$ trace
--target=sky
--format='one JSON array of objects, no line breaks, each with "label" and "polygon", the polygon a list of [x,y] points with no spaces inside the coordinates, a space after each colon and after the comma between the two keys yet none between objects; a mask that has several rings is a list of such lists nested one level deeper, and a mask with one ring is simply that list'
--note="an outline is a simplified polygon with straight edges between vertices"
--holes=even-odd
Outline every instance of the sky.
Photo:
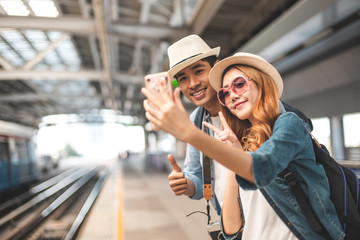
[{"label": "sky", "polygon": [[70,144],[74,150],[85,157],[89,157],[93,158],[100,157],[108,158],[115,157],[120,153],[125,151],[138,152],[145,151],[144,129],[140,126],[134,126],[128,127],[117,123],[95,124],[73,123],[71,124],[59,124],[55,126],[51,126],[40,128],[37,138],[37,146],[38,154],[41,155],[47,154],[56,155],[60,150],[64,148],[66,144]]}]

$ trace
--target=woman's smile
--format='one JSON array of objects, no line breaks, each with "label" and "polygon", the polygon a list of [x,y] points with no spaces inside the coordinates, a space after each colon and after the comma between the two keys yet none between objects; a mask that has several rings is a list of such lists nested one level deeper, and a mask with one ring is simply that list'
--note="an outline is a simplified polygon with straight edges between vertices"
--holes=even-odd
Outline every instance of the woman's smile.
[{"label": "woman's smile", "polygon": [[246,100],[242,101],[237,101],[239,102],[235,103],[234,108],[236,109],[241,108],[243,104],[247,102],[249,100]]}]

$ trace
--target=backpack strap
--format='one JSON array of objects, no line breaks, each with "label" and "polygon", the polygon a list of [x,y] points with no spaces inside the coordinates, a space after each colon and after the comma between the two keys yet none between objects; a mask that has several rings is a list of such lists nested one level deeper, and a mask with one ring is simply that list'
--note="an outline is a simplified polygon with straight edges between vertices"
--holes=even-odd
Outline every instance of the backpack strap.
[{"label": "backpack strap", "polygon": [[194,125],[201,129],[202,129],[202,123],[205,110],[205,108],[203,107],[199,107],[199,108],[196,113],[194,121]]},{"label": "backpack strap", "polygon": [[[278,177],[284,179],[286,183],[289,187],[297,202],[302,212],[306,218],[308,222],[314,231],[315,232],[320,235],[326,237],[326,239],[331,239],[328,233],[319,220],[314,211],[304,191],[298,182],[295,174],[287,168],[278,174]],[[313,147],[322,147],[319,143],[311,133],[308,129],[311,138]]]},{"label": "backpack strap", "polygon": [[285,102],[280,100],[280,104],[282,104],[285,110],[285,111],[289,112],[293,112],[307,124],[311,132],[313,129],[313,125],[311,119],[306,116],[303,112],[289,104]]},{"label": "backpack strap", "polygon": [[324,230],[322,225],[317,217],[314,212],[311,206],[309,201],[306,196],[305,193],[298,182],[294,173],[292,172],[287,168],[278,174],[279,177],[284,179],[286,183],[290,188],[291,191],[300,207],[302,212],[308,221],[308,222],[312,228],[315,232],[321,235],[323,235]]}]

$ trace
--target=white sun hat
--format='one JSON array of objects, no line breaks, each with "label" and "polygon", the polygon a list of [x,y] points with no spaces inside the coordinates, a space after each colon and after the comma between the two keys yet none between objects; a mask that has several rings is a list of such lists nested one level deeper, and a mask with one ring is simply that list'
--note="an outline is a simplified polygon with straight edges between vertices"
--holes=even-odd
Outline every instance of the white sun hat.
[{"label": "white sun hat", "polygon": [[197,35],[193,34],[183,38],[174,43],[168,47],[168,53],[170,69],[168,72],[172,79],[177,73],[183,69],[199,60],[213,55],[218,56],[220,51],[220,47],[211,48]]},{"label": "white sun hat", "polygon": [[274,66],[261,57],[254,54],[243,52],[239,52],[231,56],[226,58],[217,63],[211,70],[209,74],[209,80],[212,87],[217,91],[221,88],[222,79],[224,70],[228,67],[235,64],[240,64],[250,66],[262,71],[271,77],[274,81],[276,85],[279,97],[280,98],[282,94],[283,90],[283,82],[281,77],[279,73]]}]

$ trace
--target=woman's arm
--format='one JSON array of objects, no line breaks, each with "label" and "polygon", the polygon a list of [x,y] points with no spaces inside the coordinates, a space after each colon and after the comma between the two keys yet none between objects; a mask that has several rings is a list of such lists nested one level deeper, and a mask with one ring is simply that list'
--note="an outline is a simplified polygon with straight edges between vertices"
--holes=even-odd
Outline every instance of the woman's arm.
[{"label": "woman's arm", "polygon": [[[180,97],[180,91],[178,87],[174,93],[174,99],[173,101],[160,85],[160,91],[161,95],[154,95],[146,89],[142,87],[142,92],[147,98],[144,102],[144,106],[146,113],[146,118],[157,126],[181,140],[190,144],[208,156],[214,159],[243,178],[251,182],[254,182],[254,178],[252,170],[252,159],[249,153],[243,152],[243,150],[224,144],[204,133],[190,121],[186,111],[183,106]],[[150,100],[154,107],[150,106],[149,102]]]},{"label": "woman's arm", "polygon": [[225,190],[223,203],[222,210],[222,221],[223,229],[226,235],[232,235],[238,232],[241,228],[243,224],[240,205],[239,200],[239,186],[235,178],[235,172],[229,171]]},{"label": "woman's arm", "polygon": [[253,183],[255,182],[253,173],[252,168],[252,159],[250,154],[238,148],[230,146],[214,139],[200,131],[197,127],[191,128],[185,130],[185,138],[182,140],[189,143],[201,151],[208,156],[214,159],[223,165],[243,178]]}]

